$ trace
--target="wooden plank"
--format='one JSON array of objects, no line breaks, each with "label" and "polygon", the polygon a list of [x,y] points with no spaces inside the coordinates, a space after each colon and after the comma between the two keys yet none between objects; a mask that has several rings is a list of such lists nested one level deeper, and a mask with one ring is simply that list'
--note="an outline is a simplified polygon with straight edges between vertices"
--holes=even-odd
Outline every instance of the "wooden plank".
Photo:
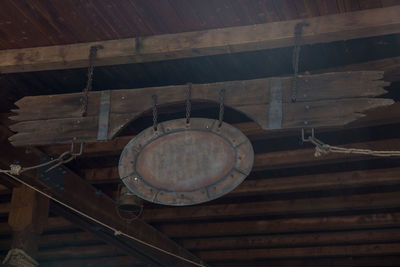
[{"label": "wooden plank", "polygon": [[[228,197],[258,195],[297,192],[313,191],[338,189],[356,187],[369,187],[383,185],[400,185],[400,168],[394,168],[392,169],[383,169],[342,172],[318,174],[275,178],[277,177],[260,178],[252,180],[248,179],[244,181],[235,189],[229,193]],[[120,179],[116,168],[102,168],[100,169],[87,169],[85,172],[85,179],[95,184],[102,183],[118,183]]]},{"label": "wooden plank", "polygon": [[296,20],[276,22],[246,26],[206,30],[200,31],[125,39],[44,47],[9,50],[0,50],[0,72],[5,73],[74,68],[84,67],[88,66],[88,54],[91,46],[99,46],[98,56],[94,63],[96,66],[135,63],[176,59],[210,55],[225,54],[290,46],[294,44],[294,28],[296,24],[303,22],[310,25],[303,29],[302,44],[324,43],[335,41],[391,34],[399,32],[400,19],[398,15],[400,11],[399,5],[394,7],[382,8]]},{"label": "wooden plank", "polygon": [[[389,85],[381,80],[383,72],[368,72],[331,73],[315,75],[300,76],[296,103],[291,103],[291,91],[292,77],[260,79],[253,80],[192,85],[192,100],[216,102],[219,98],[218,93],[221,88],[225,88],[225,105],[243,113],[256,122],[265,130],[269,129],[269,85],[272,80],[280,79],[282,83],[282,107],[283,119],[280,127],[284,129],[308,127],[341,126],[362,117],[365,110],[390,105],[394,103],[392,99],[369,98],[386,92],[382,86]],[[55,143],[70,143],[74,137],[78,141],[93,142],[97,140],[98,129],[99,97],[101,92],[91,92],[89,96],[88,117],[82,117],[80,113],[81,93],[57,95],[25,97],[15,104],[21,108],[13,111],[18,114],[11,118],[20,122],[9,127],[14,131],[19,132],[10,138],[11,142],[15,145],[33,145]],[[129,90],[112,90],[111,95],[110,121],[107,138],[111,139],[127,124],[152,108],[152,96],[157,95],[159,105],[170,105],[184,102],[187,85]]]},{"label": "wooden plank", "polygon": [[[298,75],[297,102],[310,102],[322,100],[338,100],[350,98],[374,97],[388,92],[382,88],[391,84],[382,80],[384,71],[370,71],[340,72],[325,73],[313,75]],[[259,105],[269,103],[269,87],[271,79],[280,79],[282,83],[282,103],[291,103],[293,77],[281,77],[277,78],[267,78],[238,81],[229,81],[200,84],[192,84],[191,99],[200,101],[218,102],[221,88],[226,90],[224,101],[226,105],[234,107],[238,106]],[[25,121],[70,118],[81,118],[81,110],[80,112],[82,93],[77,93],[65,94],[34,96],[28,96],[19,100],[14,104],[20,108],[13,111],[18,114],[10,118],[17,121]],[[187,85],[166,86],[135,89],[111,90],[111,113],[121,114],[130,113],[140,113],[151,109],[153,95],[157,95],[159,105],[165,105],[171,103],[183,103],[186,98]],[[90,92],[87,116],[98,116],[101,92]]]},{"label": "wooden plank", "polygon": [[[247,248],[261,248],[310,246],[316,246],[342,244],[355,244],[370,243],[391,242],[400,241],[400,229],[382,229],[366,230],[344,231],[309,233],[295,233],[275,235],[228,236],[224,236],[211,238],[185,238],[178,241],[187,249],[192,250],[240,249]],[[102,242],[93,234],[86,232],[70,232],[72,233],[50,234],[45,234],[40,237],[39,244],[39,248],[45,248],[80,245],[80,246],[97,244]],[[11,241],[8,239],[0,239],[0,249],[7,249]]]},{"label": "wooden plank", "polygon": [[218,267],[226,267],[224,266],[234,267],[251,266],[258,267],[269,266],[292,267],[319,266],[340,267],[346,266],[347,267],[361,267],[359,266],[368,267],[366,266],[372,267],[381,266],[379,267],[388,266],[398,266],[398,262],[400,261],[400,256],[367,256],[365,257],[337,257],[302,259],[285,259],[263,260],[257,261],[253,260],[235,261],[223,261],[213,262],[213,266]]},{"label": "wooden plank", "polygon": [[292,234],[280,235],[265,235],[249,236],[227,237],[204,238],[194,239],[186,239],[180,240],[181,244],[186,248],[190,250],[208,250],[231,249],[244,249],[290,247],[318,246],[349,244],[384,243],[400,241],[400,229],[373,229],[375,230],[357,231],[325,232],[313,233]]},{"label": "wooden plank", "polygon": [[[400,57],[392,57],[383,59],[348,65],[333,68],[314,71],[311,73],[321,73],[342,71],[380,70],[384,72],[384,80],[392,82],[400,81]],[[400,103],[396,103],[392,105],[375,109],[372,111],[366,112],[366,116],[346,126],[346,128],[350,128],[371,125],[380,125],[398,122],[400,117]],[[117,137],[110,141],[98,143],[89,143],[85,145],[84,152],[84,156],[90,154],[119,154],[120,152],[133,136],[125,136],[121,137]],[[248,136],[260,135],[265,133],[258,125],[252,122],[248,122],[244,123],[234,124],[235,126]],[[46,152],[55,155],[60,154],[69,149],[69,145],[54,145],[52,146],[44,147]],[[5,119],[8,115],[2,114],[3,118],[2,119],[3,123],[8,123],[5,125],[11,125],[10,121]],[[273,136],[275,132],[270,132],[267,136]],[[280,131],[279,135],[283,135],[282,131]]]},{"label": "wooden plank", "polygon": [[21,249],[31,257],[37,260],[38,244],[39,236],[43,231],[46,224],[49,210],[49,199],[39,194],[26,186],[23,185],[13,188],[10,211],[8,218],[8,223],[13,231],[11,249]]},{"label": "wooden plank", "polygon": [[206,251],[198,251],[197,254],[201,257],[208,261],[235,260],[244,260],[249,259],[254,260],[263,259],[286,258],[303,258],[326,257],[335,257],[358,256],[396,255],[400,253],[400,243],[391,243],[387,244],[376,244],[354,245],[332,246],[313,247],[295,248],[278,248],[262,249],[240,250],[228,250]]},{"label": "wooden plank", "polygon": [[378,71],[376,70],[384,71],[384,80],[391,82],[395,82],[400,80],[400,57],[389,57],[391,58],[386,58],[364,62],[359,63],[355,63],[347,65],[315,70],[311,71],[311,73],[318,74],[318,73],[337,72],[352,71],[371,70]]},{"label": "wooden plank", "polygon": [[[76,231],[80,229],[80,227],[79,226],[74,224],[62,217],[49,217],[45,226],[44,233],[60,231]],[[10,233],[11,229],[8,223],[0,223],[0,234],[1,234],[5,235]]]},{"label": "wooden plank", "polygon": [[[255,154],[254,160],[253,171],[259,171],[302,166],[312,166],[324,164],[329,164],[347,161],[355,161],[370,158],[367,156],[352,154],[330,154],[319,157],[315,157],[315,148],[307,146],[307,148],[301,147],[299,149],[285,150]],[[85,179],[92,183],[117,182],[119,181],[118,167],[103,167],[105,168],[87,169],[83,169]],[[342,147],[367,149],[378,150],[395,150],[400,147],[400,139],[384,139],[375,141],[361,142],[339,145]],[[372,175],[377,175],[379,171],[370,173],[364,172],[358,173],[364,177],[372,177],[364,179],[364,183],[373,182]],[[315,175],[313,176],[307,176],[310,178],[297,178],[300,179],[317,179],[320,177]],[[116,154],[119,154],[123,147],[121,143],[121,148],[115,146]],[[348,183],[349,185],[356,181],[352,180],[341,181],[345,184]],[[347,173],[345,177],[350,177],[358,174]],[[335,174],[329,175],[329,174],[325,177],[333,179]],[[304,185],[305,187],[312,186],[312,181],[310,184],[306,183]],[[262,182],[260,182],[259,190],[263,190]],[[395,182],[395,176],[393,179],[387,178],[393,182]],[[325,180],[331,185],[335,182],[330,183],[329,180]],[[269,186],[267,181],[265,186]],[[386,177],[386,173],[382,175]],[[316,183],[316,187],[320,184]],[[299,186],[297,183],[293,185]],[[322,179],[320,182],[325,182]],[[280,186],[279,183],[275,186]],[[100,146],[98,150],[102,149]],[[247,180],[243,183],[246,184]]]},{"label": "wooden plank", "polygon": [[360,187],[384,185],[395,185],[400,184],[400,168],[395,168],[393,169],[382,169],[344,172],[317,174],[288,177],[271,178],[251,180],[246,180],[233,191],[231,192],[229,196],[236,196],[265,194],[310,191],[329,190],[352,187]]},{"label": "wooden plank", "polygon": [[[199,262],[197,258],[148,224],[141,220],[136,220],[127,226],[125,221],[119,217],[116,211],[114,201],[104,194],[99,195],[97,190],[71,171],[66,169],[66,178],[64,193],[61,195],[51,188],[46,188],[45,190],[70,205],[75,207],[96,219],[117,229],[120,229],[136,238],[170,252],[177,255]],[[0,166],[9,166],[12,162],[9,155],[15,155],[23,166],[30,166],[37,163],[38,157],[43,153],[38,150],[32,148],[32,154],[25,154],[23,150],[12,147],[5,139],[10,133],[5,127],[1,126],[0,128],[3,137],[0,141],[1,146],[4,152],[7,151],[7,157],[0,153]],[[175,258],[148,247],[136,241],[124,240],[123,245],[131,248],[138,253],[133,256],[142,261],[161,265],[166,264],[175,264],[181,261]],[[36,178],[35,172],[26,172],[21,178],[28,183],[41,187],[42,189],[46,186],[39,183]],[[108,234],[115,239],[113,232]]]},{"label": "wooden plank", "polygon": [[89,244],[98,243],[102,241],[92,233],[86,232],[70,232],[72,233],[50,234],[43,234],[40,239],[39,243],[39,247],[53,247],[67,245]]},{"label": "wooden plank", "polygon": [[10,212],[10,208],[11,208],[10,202],[2,202],[4,203],[0,203],[0,214],[4,215],[9,213]]},{"label": "wooden plank", "polygon": [[99,257],[116,256],[120,256],[124,254],[118,249],[109,245],[106,244],[102,245],[86,245],[83,250],[81,246],[70,246],[58,248],[43,249],[39,251],[38,256],[39,261],[47,260],[48,261],[53,259],[63,259],[80,258]]},{"label": "wooden plank", "polygon": [[273,234],[311,232],[326,231],[352,230],[400,227],[400,213],[375,213],[373,214],[349,215],[313,217],[305,217],[277,219],[241,220],[230,221],[228,220],[216,222],[197,222],[189,223],[177,222],[164,224],[160,224],[156,227],[172,238],[189,238],[200,237],[198,238],[237,235],[248,235]]},{"label": "wooden plank", "polygon": [[47,261],[42,261],[40,264],[41,267],[60,267],[83,266],[111,266],[126,267],[143,266],[129,256],[112,256],[104,257],[98,256],[100,257],[90,258],[72,259],[66,258],[61,260]]},{"label": "wooden plank", "polygon": [[[333,153],[319,157],[315,157],[315,150],[312,146],[308,148],[304,148],[293,150],[287,150],[272,152],[256,154],[254,162],[253,170],[256,171],[272,169],[296,167],[301,166],[312,166],[324,164],[330,164],[347,161],[355,161],[370,158],[370,157],[362,155]],[[395,150],[400,148],[400,139],[384,139],[373,141],[352,143],[348,144],[340,145],[340,147],[351,148],[355,148],[377,150]]]},{"label": "wooden plank", "polygon": [[258,216],[291,215],[309,214],[344,211],[363,211],[396,208],[400,206],[400,192],[390,192],[388,193],[377,193],[354,195],[345,195],[316,198],[295,199],[287,200],[278,200],[254,202],[234,203],[207,205],[202,205],[194,207],[189,206],[185,207],[168,207],[162,208],[144,209],[141,218],[146,221],[151,222],[180,221],[187,220],[187,221],[203,219],[217,219],[240,218],[246,217],[249,218]]}]

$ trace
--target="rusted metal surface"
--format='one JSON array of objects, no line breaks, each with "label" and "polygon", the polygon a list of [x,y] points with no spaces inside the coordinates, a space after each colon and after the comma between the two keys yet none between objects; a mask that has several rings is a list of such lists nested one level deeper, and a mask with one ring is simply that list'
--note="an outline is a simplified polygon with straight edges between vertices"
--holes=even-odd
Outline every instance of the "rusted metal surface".
[{"label": "rusted metal surface", "polygon": [[217,198],[231,191],[245,179],[252,169],[254,154],[251,143],[243,133],[225,122],[219,128],[219,121],[215,120],[199,118],[191,118],[188,126],[185,119],[173,120],[158,124],[156,132],[153,126],[145,130],[127,144],[122,153],[119,164],[119,174],[125,185],[134,193],[142,198],[155,203],[180,206],[201,203]]}]

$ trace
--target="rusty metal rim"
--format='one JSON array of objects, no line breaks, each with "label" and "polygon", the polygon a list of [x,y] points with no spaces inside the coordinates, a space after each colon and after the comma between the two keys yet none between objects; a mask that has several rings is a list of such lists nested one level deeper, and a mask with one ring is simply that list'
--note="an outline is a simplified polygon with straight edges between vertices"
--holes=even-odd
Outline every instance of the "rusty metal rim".
[{"label": "rusty metal rim", "polygon": [[[201,203],[215,199],[231,191],[245,179],[250,172],[253,164],[254,154],[251,144],[247,137],[239,130],[224,122],[222,127],[217,130],[216,126],[220,122],[215,120],[199,118],[192,118],[190,126],[183,123],[184,119],[163,122],[158,125],[158,131],[154,131],[153,126],[143,131],[129,142],[124,149],[121,155],[119,169],[121,179],[126,186],[134,193],[142,198],[155,203],[178,206],[196,204]],[[137,170],[138,158],[141,152],[149,145],[159,139],[175,133],[183,132],[185,131],[199,131],[216,135],[229,145],[233,149],[234,155],[233,163],[226,175],[222,176],[214,182],[201,187],[190,190],[180,191],[161,189],[146,180]],[[246,160],[242,160],[238,164],[238,151],[242,154],[248,152],[245,156]],[[128,161],[134,166],[122,166],[129,156],[134,160]],[[174,125],[177,124],[177,128],[172,129],[164,126]],[[242,140],[232,144],[231,138]],[[132,170],[126,174],[126,169]],[[216,188],[221,185],[223,188]],[[216,191],[211,194],[211,190]],[[144,141],[143,145],[139,144]],[[166,199],[172,199],[167,201]],[[202,126],[207,125],[207,127]],[[226,180],[231,179],[231,181]]]}]

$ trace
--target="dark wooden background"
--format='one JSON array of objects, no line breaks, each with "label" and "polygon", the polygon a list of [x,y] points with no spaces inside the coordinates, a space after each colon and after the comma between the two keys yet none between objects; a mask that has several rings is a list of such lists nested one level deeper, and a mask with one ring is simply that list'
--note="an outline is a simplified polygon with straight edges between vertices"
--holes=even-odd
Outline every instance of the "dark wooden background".
[{"label": "dark wooden background", "polygon": [[[400,259],[400,159],[362,156],[336,155],[314,158],[312,145],[300,143],[300,133],[296,131],[276,132],[264,132],[244,116],[231,110],[226,110],[226,120],[241,129],[251,140],[256,153],[254,170],[243,184],[230,194],[217,200],[193,207],[167,207],[146,203],[142,218],[199,257],[214,266],[397,266]],[[312,17],[396,5],[400,1],[376,0],[319,0],[289,1],[213,0],[107,1],[51,0],[43,1],[4,0],[0,4],[0,50],[64,44],[209,29]],[[133,88],[165,85],[251,79],[291,74],[292,47],[261,51],[95,68],[94,77],[94,90]],[[400,34],[304,46],[301,51],[300,72],[342,71],[352,69],[390,70],[384,78],[392,82],[386,96],[400,101]],[[40,241],[39,259],[41,266],[141,266],[135,259],[83,230],[79,226],[52,212],[48,225]],[[393,107],[371,111],[367,117],[344,128],[317,130],[318,137],[331,144],[374,149],[400,149],[400,107],[397,102]],[[3,124],[8,125],[8,114],[14,102],[23,96],[75,92],[81,91],[86,84],[86,68],[13,74],[0,74],[0,108]],[[149,114],[135,121],[115,141],[87,145],[83,157],[67,165],[103,192],[115,198],[119,179],[116,169],[120,152],[132,136],[151,125],[152,121]],[[0,197],[0,253],[4,256],[9,248],[11,233],[7,221],[12,186],[4,179]],[[217,117],[217,106],[194,103],[193,116]],[[184,117],[184,106],[176,106],[160,110],[160,120]],[[65,145],[40,147],[49,154],[56,155],[65,150]]]}]

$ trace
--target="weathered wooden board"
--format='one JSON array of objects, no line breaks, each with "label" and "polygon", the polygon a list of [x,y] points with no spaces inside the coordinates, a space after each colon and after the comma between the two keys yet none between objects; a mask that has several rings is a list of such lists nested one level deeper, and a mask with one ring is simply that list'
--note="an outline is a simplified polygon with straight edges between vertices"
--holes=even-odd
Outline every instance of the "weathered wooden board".
[{"label": "weathered wooden board", "polygon": [[306,23],[310,26],[304,27],[302,34],[302,44],[323,43],[391,34],[400,33],[400,5],[391,7],[371,9],[355,12],[351,12],[294,20],[273,22],[262,24],[197,31],[114,40],[43,47],[6,50],[0,51],[0,73],[6,73],[76,68],[88,66],[88,54],[91,46],[100,46],[94,65],[98,66],[158,61],[202,56],[224,54],[292,46],[294,42],[294,28],[299,23]]},{"label": "weathered wooden board", "polygon": [[[338,126],[346,124],[363,116],[362,112],[377,107],[390,105],[394,102],[390,99],[370,98],[386,93],[383,87],[388,86],[388,82],[382,81],[383,71],[357,71],[298,76],[297,103],[291,103],[292,77],[271,78],[192,85],[192,100],[218,102],[220,89],[225,89],[225,105],[243,113],[256,122],[265,130],[271,129],[271,125],[278,123],[277,129],[309,127]],[[69,143],[73,138],[87,142],[93,142],[97,140],[101,92],[90,92],[87,117],[81,117],[81,93],[69,94],[25,97],[15,103],[20,108],[12,111],[17,114],[10,118],[19,122],[9,127],[14,131],[19,132],[9,139],[15,146],[61,143]],[[145,112],[151,109],[153,95],[157,95],[159,105],[171,105],[185,101],[187,85],[170,86],[136,89],[114,90],[110,92],[110,105],[108,131],[107,135],[110,140],[127,124]],[[277,108],[281,109],[282,117],[270,116],[272,108]],[[279,100],[270,92],[280,91]],[[271,91],[271,84],[279,86]]]}]

